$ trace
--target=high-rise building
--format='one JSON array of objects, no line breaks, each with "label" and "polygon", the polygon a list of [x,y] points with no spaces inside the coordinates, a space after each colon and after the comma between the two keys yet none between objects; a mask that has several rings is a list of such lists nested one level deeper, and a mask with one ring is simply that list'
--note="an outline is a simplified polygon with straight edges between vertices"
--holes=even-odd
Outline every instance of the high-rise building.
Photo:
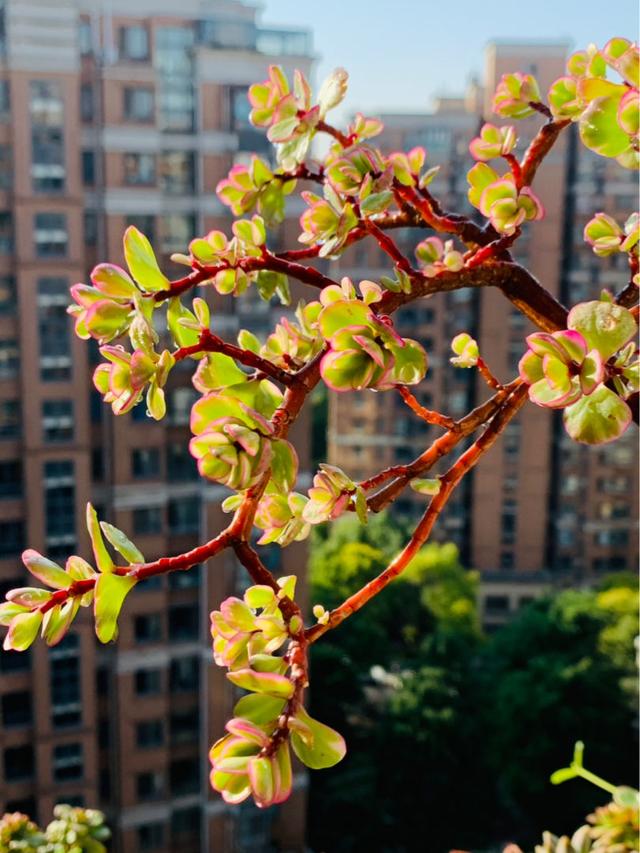
[{"label": "high-rise building", "polygon": [[[605,572],[637,566],[637,438],[634,427],[613,444],[590,448],[574,442],[564,433],[560,415],[528,404],[453,496],[434,531],[434,537],[458,543],[465,563],[481,570],[484,619],[488,626],[500,624],[519,606],[553,582],[595,580]],[[513,253],[556,297],[567,304],[598,298],[602,287],[618,292],[630,277],[623,255],[597,259],[583,240],[583,227],[595,211],[604,210],[622,222],[637,206],[636,174],[585,149],[573,127],[561,135],[536,177],[534,187],[547,212],[543,221],[526,225]],[[450,340],[464,330],[477,337],[483,357],[500,380],[506,381],[517,374],[517,362],[526,348],[524,338],[534,327],[498,292],[486,287],[477,292],[462,290],[421,299],[398,311],[395,322],[402,335],[420,339],[430,356],[430,370],[416,393],[421,404],[458,418],[490,393],[475,371],[450,367]],[[543,92],[564,72],[568,44],[546,43],[498,43],[488,46],[483,84],[472,83],[465,98],[441,98],[432,113],[381,115],[386,127],[379,141],[384,151],[407,150],[419,144],[426,148],[428,164],[442,167],[430,188],[446,209],[477,215],[466,199],[466,174],[473,162],[467,147],[484,120],[500,123],[490,110],[491,97],[502,74],[515,71],[535,74]],[[397,394],[370,392],[330,396],[329,458],[359,480],[389,465],[406,463],[417,456],[439,431],[415,418]],[[375,243],[354,245],[336,264],[335,274],[349,274],[356,280],[389,274],[389,259]],[[421,514],[426,499],[407,490],[396,502],[393,511],[405,516]],[[544,119],[538,115],[516,123],[521,153]],[[433,231],[393,232],[402,249],[412,254],[415,243]]]},{"label": "high-rise building", "polygon": [[[230,215],[216,198],[215,187],[234,162],[244,161],[252,151],[270,152],[266,137],[248,124],[247,85],[264,77],[271,62],[308,72],[312,57],[309,31],[262,28],[256,20],[256,8],[235,0],[136,0],[4,0],[0,10],[0,592],[26,583],[19,552],[28,545],[55,559],[89,552],[84,522],[85,502],[92,500],[101,516],[126,531],[149,559],[182,552],[212,537],[227,519],[219,511],[221,489],[201,482],[187,448],[189,410],[195,396],[188,369],[175,368],[168,387],[168,415],[160,424],[147,418],[144,405],[117,419],[90,386],[98,349],[75,338],[67,311],[69,285],[84,280],[96,261],[122,262],[122,233],[132,223],[148,236],[170,270],[169,253],[186,250],[190,238],[216,228],[229,230]],[[252,804],[229,810],[209,787],[207,754],[233,708],[235,693],[212,659],[208,614],[223,598],[247,585],[243,569],[226,553],[205,567],[139,584],[120,616],[120,639],[109,648],[97,645],[90,618],[81,619],[54,650],[37,642],[29,652],[0,654],[0,810],[22,810],[46,822],[56,801],[103,808],[114,833],[113,851],[254,851],[268,848],[272,838],[282,850],[302,849],[306,776],[298,774],[288,805],[262,814]],[[221,299],[208,288],[215,330],[231,341],[241,326],[263,333],[271,324],[271,307],[257,298]],[[294,545],[285,551],[264,551],[278,573],[298,573],[306,563],[304,545]],[[306,428],[300,425],[296,437],[304,467]]]}]

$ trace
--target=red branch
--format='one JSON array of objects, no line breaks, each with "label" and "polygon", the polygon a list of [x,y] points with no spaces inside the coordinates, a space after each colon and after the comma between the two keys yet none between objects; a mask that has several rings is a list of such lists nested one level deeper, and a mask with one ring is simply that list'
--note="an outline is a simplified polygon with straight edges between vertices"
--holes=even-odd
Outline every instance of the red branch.
[{"label": "red branch", "polygon": [[201,333],[198,343],[178,349],[173,355],[177,362],[190,356],[206,352],[218,352],[227,355],[246,366],[251,367],[285,385],[290,386],[295,380],[295,375],[287,372],[270,361],[261,357],[254,352],[226,342],[206,328]]},{"label": "red branch", "polygon": [[395,181],[394,186],[394,193],[399,205],[403,200],[416,210],[420,214],[426,225],[439,232],[450,233],[459,236],[465,243],[482,245],[488,242],[491,238],[482,228],[466,218],[447,214],[442,215],[437,212],[432,199],[425,189],[420,195],[413,187],[403,185]]},{"label": "red branch", "polygon": [[405,548],[389,565],[383,572],[347,599],[330,613],[328,621],[324,624],[318,624],[308,629],[306,633],[308,642],[312,643],[329,630],[333,629],[351,615],[359,610],[394,579],[401,574],[429,537],[434,524],[452,492],[468,471],[475,466],[481,457],[493,444],[504,429],[526,400],[527,387],[521,384],[506,402],[481,436],[454,464],[441,479],[441,487],[438,494],[434,496]]},{"label": "red branch", "polygon": [[[561,131],[571,123],[570,119],[562,120],[550,120],[540,128],[537,134],[531,143],[521,163],[521,186],[530,186],[539,167],[551,148],[555,143]],[[549,110],[545,107],[546,112],[539,110],[550,117]],[[533,102],[531,106],[537,109]]]}]

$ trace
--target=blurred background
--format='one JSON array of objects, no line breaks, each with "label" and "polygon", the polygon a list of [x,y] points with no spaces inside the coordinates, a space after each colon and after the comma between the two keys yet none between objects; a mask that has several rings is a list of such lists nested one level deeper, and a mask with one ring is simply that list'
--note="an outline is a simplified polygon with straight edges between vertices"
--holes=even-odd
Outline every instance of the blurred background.
[{"label": "blurred background", "polygon": [[[497,851],[508,840],[530,849],[545,829],[570,834],[606,795],[580,781],[553,788],[548,775],[568,762],[575,739],[586,741],[587,766],[615,784],[636,783],[637,487],[637,434],[634,428],[613,444],[589,449],[567,439],[558,416],[530,405],[453,496],[433,538],[400,581],[313,650],[312,712],[347,736],[349,754],[338,768],[309,775],[299,768],[291,801],[264,814],[248,804],[230,809],[209,789],[207,752],[230,714],[235,693],[211,659],[208,613],[225,597],[246,587],[244,571],[228,553],[187,573],[145,581],[127,601],[117,645],[98,648],[90,621],[81,621],[58,647],[0,654],[0,812],[21,810],[46,823],[57,801],[104,809],[119,853],[268,853],[272,851],[436,853],[454,848]],[[197,234],[230,227],[231,218],[213,190],[233,164],[274,155],[264,135],[248,123],[247,86],[264,78],[270,63],[303,70],[316,84],[338,64],[350,70],[351,90],[336,119],[345,122],[358,110],[385,120],[380,145],[387,152],[422,145],[440,171],[431,188],[446,208],[471,213],[466,197],[469,141],[477,133],[501,74],[518,70],[536,75],[543,91],[561,74],[570,51],[620,35],[637,36],[636,3],[602,4],[563,0],[554,4],[393,2],[186,0],[5,0],[0,3],[0,594],[25,582],[19,556],[27,544],[58,560],[87,551],[83,517],[86,501],[135,540],[148,559],[184,552],[220,529],[222,488],[201,482],[187,449],[189,409],[196,397],[188,370],[172,371],[166,420],[152,423],[141,406],[117,420],[90,386],[98,349],[76,339],[66,310],[69,286],[84,279],[97,261],[122,262],[121,233],[133,223],[147,235],[176,278],[168,258]],[[581,239],[585,222],[600,209],[622,220],[637,206],[637,177],[581,147],[572,129],[563,136],[535,180],[547,217],[526,230],[514,253],[560,300],[573,304],[626,284],[629,272],[616,256],[598,260]],[[399,331],[425,344],[431,368],[417,394],[422,404],[458,417],[488,396],[474,372],[449,368],[449,342],[460,330],[472,333],[499,380],[513,377],[530,326],[496,293],[456,291],[413,304],[396,314]],[[395,399],[369,392],[355,395],[316,394],[310,414],[295,428],[304,491],[318,462],[329,458],[357,480],[415,457],[436,434]],[[405,539],[425,500],[412,492],[363,530],[349,518],[284,551],[264,549],[273,571],[299,574],[306,599],[330,608],[381,570]],[[249,292],[238,301],[210,294],[216,332],[231,341],[242,327],[264,338],[284,311]],[[332,278],[378,279],[390,270],[377,245],[359,244],[326,266]],[[303,203],[292,196],[286,222],[269,237],[271,249],[296,248]],[[540,123],[535,117],[518,123],[521,153]],[[407,253],[425,235],[395,232]]]}]

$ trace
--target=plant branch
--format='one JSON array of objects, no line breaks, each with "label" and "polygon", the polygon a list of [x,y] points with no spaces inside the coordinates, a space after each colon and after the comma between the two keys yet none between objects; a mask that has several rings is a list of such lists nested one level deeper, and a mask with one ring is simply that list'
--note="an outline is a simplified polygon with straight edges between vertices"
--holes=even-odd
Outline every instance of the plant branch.
[{"label": "plant branch", "polygon": [[[379,512],[391,503],[404,489],[411,479],[423,475],[433,467],[438,460],[446,455],[463,439],[472,433],[497,412],[511,394],[523,383],[517,379],[501,389],[491,398],[473,410],[455,424],[455,426],[437,439],[419,456],[412,462],[403,466],[395,466],[364,482],[369,484],[366,488],[371,489],[392,478],[390,483],[367,499],[369,509],[374,512]],[[361,484],[365,488],[365,483]]]},{"label": "plant branch", "polygon": [[460,481],[494,443],[498,437],[526,400],[528,388],[521,383],[504,403],[487,428],[474,444],[469,447],[442,477],[440,491],[431,500],[427,509],[417,526],[411,538],[403,550],[387,567],[383,572],[347,599],[330,613],[328,621],[324,624],[316,624],[306,631],[307,640],[311,644],[326,632],[336,627],[351,615],[359,610],[393,580],[401,574],[429,537],[434,524],[452,493]]},{"label": "plant branch", "polygon": [[425,189],[420,195],[415,188],[403,185],[395,180],[394,185],[394,194],[399,207],[403,200],[417,211],[426,225],[439,232],[456,234],[464,242],[468,244],[484,245],[492,238],[478,225],[465,217],[456,216],[448,214],[439,214],[435,205],[435,201]]},{"label": "plant branch", "polygon": [[453,430],[457,428],[456,421],[438,412],[430,410],[420,404],[408,387],[403,385],[397,385],[396,388],[406,405],[419,417],[426,422],[432,425],[436,425],[449,430]]},{"label": "plant branch", "polygon": [[173,355],[177,362],[190,356],[207,352],[218,352],[227,355],[246,366],[251,367],[287,386],[293,384],[296,380],[295,374],[290,373],[251,351],[226,342],[206,328],[201,333],[199,343],[179,348]]},{"label": "plant branch", "polygon": [[320,120],[316,125],[316,129],[317,131],[326,133],[334,138],[345,148],[349,147],[352,143],[352,138],[345,134],[333,126],[327,123],[323,120]]},{"label": "plant branch", "polygon": [[381,312],[389,313],[404,304],[418,297],[438,292],[449,291],[467,287],[496,287],[537,326],[544,331],[552,332],[566,328],[567,309],[552,296],[525,268],[514,262],[493,260],[470,269],[466,267],[456,272],[444,271],[431,278],[424,277],[422,281],[415,282],[410,294],[391,292],[386,293],[378,305]]},{"label": "plant branch", "polygon": [[527,186],[531,184],[540,165],[556,141],[561,131],[571,123],[570,119],[558,120],[553,120],[550,112],[545,105],[531,102],[530,106],[549,118],[548,122],[541,127],[528,148],[520,165],[521,171],[521,186]]}]

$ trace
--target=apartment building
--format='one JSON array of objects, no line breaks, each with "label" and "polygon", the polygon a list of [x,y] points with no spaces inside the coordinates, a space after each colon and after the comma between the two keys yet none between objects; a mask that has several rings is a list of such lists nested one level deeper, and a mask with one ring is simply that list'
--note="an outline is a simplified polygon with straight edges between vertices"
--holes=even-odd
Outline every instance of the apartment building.
[{"label": "apartment building", "polygon": [[[457,542],[465,563],[483,571],[482,601],[485,623],[490,627],[503,623],[518,607],[554,583],[592,581],[607,572],[637,566],[637,435],[634,428],[612,445],[591,448],[573,443],[564,432],[560,415],[529,405],[507,429],[503,437],[457,490],[433,533],[436,538]],[[584,149],[573,128],[561,137],[536,177],[535,190],[545,204],[546,216],[541,222],[526,225],[514,253],[554,295],[567,304],[598,297],[602,287],[617,291],[629,280],[624,256],[598,259],[582,240],[583,227],[596,210],[603,210],[623,221],[637,206],[636,175]],[[526,335],[534,328],[500,293],[484,288],[482,292],[459,291],[432,296],[397,312],[399,332],[421,340],[430,355],[430,370],[417,392],[420,403],[457,417],[488,396],[488,390],[475,371],[451,368],[449,342],[459,331],[468,331],[478,338],[482,355],[499,379],[506,381],[516,374]],[[380,143],[386,152],[423,145],[428,151],[428,163],[442,168],[430,188],[445,208],[477,215],[466,199],[466,173],[472,164],[467,145],[485,119],[497,123],[490,109],[491,97],[502,74],[518,70],[535,74],[543,92],[563,72],[569,44],[547,43],[498,43],[488,46],[483,83],[473,82],[464,98],[441,98],[431,113],[382,115],[386,127]],[[413,459],[439,431],[415,419],[398,396],[372,393],[330,396],[329,456],[358,479],[377,470]],[[388,259],[376,245],[355,247],[336,264],[342,274],[375,279],[389,270]],[[409,492],[394,504],[394,511],[405,517],[421,513],[425,499]],[[539,115],[516,123],[522,152],[542,121]],[[410,232],[394,234],[403,249],[411,252],[419,237]]]},{"label": "apartment building", "polygon": [[[189,410],[195,396],[188,370],[175,369],[168,388],[168,415],[160,424],[149,420],[142,406],[116,420],[90,386],[98,348],[76,339],[66,312],[69,285],[83,280],[98,259],[122,263],[121,237],[127,224],[139,226],[163,257],[185,249],[190,239],[213,228],[229,229],[230,217],[213,192],[232,164],[256,151],[268,152],[265,136],[249,126],[246,90],[274,62],[308,72],[313,57],[308,31],[264,29],[256,20],[256,7],[233,0],[185,0],[180,5],[162,0],[4,0],[0,14],[0,593],[26,582],[18,555],[27,544],[60,561],[72,553],[88,554],[83,507],[91,499],[102,517],[128,532],[148,559],[182,552],[213,536],[223,522],[219,508],[222,490],[200,482],[187,448]],[[215,851],[300,850],[304,831],[306,776],[297,775],[292,798],[282,809],[260,813],[252,804],[229,810],[209,787],[207,753],[230,714],[235,693],[212,661],[208,614],[226,596],[246,587],[245,571],[226,553],[208,566],[141,584],[126,601],[117,645],[98,646],[90,619],[80,620],[61,644],[50,650],[39,642],[26,654],[0,654],[0,810],[22,810],[46,822],[56,801],[103,807],[114,832],[113,851]],[[261,334],[272,324],[272,308],[257,299],[223,300],[211,294],[215,329],[231,341],[242,326]],[[303,573],[305,546],[293,545],[285,553],[265,551],[278,573]],[[305,467],[307,431],[303,423],[295,435]]]}]

